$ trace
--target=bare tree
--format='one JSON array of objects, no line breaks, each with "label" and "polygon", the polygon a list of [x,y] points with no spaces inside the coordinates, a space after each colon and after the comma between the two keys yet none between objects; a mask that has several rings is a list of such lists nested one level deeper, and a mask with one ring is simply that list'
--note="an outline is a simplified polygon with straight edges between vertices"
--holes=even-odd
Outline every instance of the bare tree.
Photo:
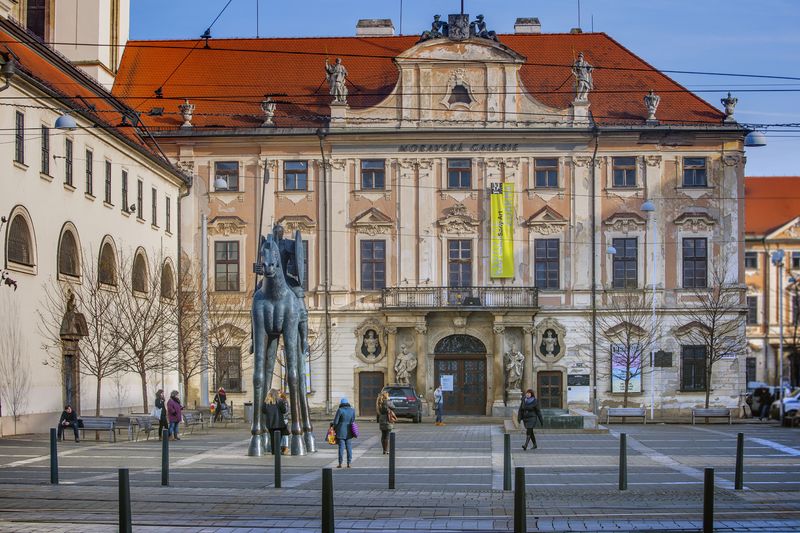
[{"label": "bare tree", "polygon": [[680,329],[685,332],[686,338],[695,345],[703,346],[705,351],[705,408],[709,406],[710,395],[712,388],[712,373],[714,364],[722,359],[739,357],[746,353],[747,343],[744,312],[742,301],[744,290],[736,279],[729,279],[727,267],[722,263],[709,270],[708,288],[694,288],[693,295],[696,304],[686,307],[688,321]]},{"label": "bare tree", "polygon": [[162,270],[164,262],[160,256],[148,265],[141,255],[128,262],[121,254],[120,263],[119,289],[115,294],[119,318],[113,325],[114,333],[120,340],[122,346],[120,363],[124,369],[138,375],[141,381],[142,403],[143,412],[148,412],[148,374],[157,371],[174,366],[176,355],[177,322],[176,322],[174,294],[168,294],[167,287],[162,287]]},{"label": "bare tree", "polygon": [[[606,295],[607,306],[597,314],[597,321],[599,334],[598,343],[610,353],[610,368],[608,374],[612,382],[612,390],[615,382],[622,384],[623,406],[627,407],[630,392],[641,392],[641,381],[643,376],[653,371],[653,364],[647,363],[649,355],[660,338],[661,318],[658,314],[654,323],[652,315],[652,295],[645,290],[627,290],[619,292],[611,292]],[[638,381],[639,385],[638,390],[633,385]]]},{"label": "bare tree", "polygon": [[7,293],[3,295],[3,303],[0,324],[0,396],[4,405],[8,406],[13,417],[15,435],[17,431],[17,424],[19,417],[27,406],[31,383],[31,373],[23,335],[20,325],[20,318],[19,307],[12,294]]},{"label": "bare tree", "polygon": [[[45,340],[43,347],[48,354],[48,363],[60,370],[63,362],[62,343],[59,335],[61,323],[66,309],[67,292],[71,290],[75,296],[78,311],[84,315],[89,335],[79,340],[78,370],[82,375],[91,376],[95,379],[95,415],[100,416],[102,381],[119,370],[119,359],[120,341],[114,334],[113,324],[118,320],[115,292],[117,288],[119,276],[114,264],[99,265],[84,256],[82,260],[82,283],[71,284],[52,279],[45,288],[44,297],[37,311],[39,318],[39,330]],[[100,269],[104,269],[105,277],[101,281]]]}]

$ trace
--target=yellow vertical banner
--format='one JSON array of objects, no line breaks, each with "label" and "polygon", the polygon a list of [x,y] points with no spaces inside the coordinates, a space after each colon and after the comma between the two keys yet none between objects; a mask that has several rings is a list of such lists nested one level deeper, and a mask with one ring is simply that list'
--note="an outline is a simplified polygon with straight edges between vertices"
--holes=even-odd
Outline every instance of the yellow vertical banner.
[{"label": "yellow vertical banner", "polygon": [[491,230],[491,243],[490,276],[494,278],[514,278],[514,261],[513,242],[514,226],[513,222],[514,204],[514,183],[490,183]]}]

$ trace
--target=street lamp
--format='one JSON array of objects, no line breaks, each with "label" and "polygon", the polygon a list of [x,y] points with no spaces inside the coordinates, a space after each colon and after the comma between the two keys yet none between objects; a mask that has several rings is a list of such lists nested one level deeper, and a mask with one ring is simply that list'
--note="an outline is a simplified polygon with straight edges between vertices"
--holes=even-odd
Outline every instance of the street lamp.
[{"label": "street lamp", "polygon": [[783,285],[783,271],[785,254],[783,250],[777,250],[772,253],[771,258],[773,265],[777,268],[778,282],[778,311],[777,315],[779,331],[779,343],[778,366],[779,376],[778,380],[779,404],[779,422],[782,426],[784,413],[783,392],[783,305],[782,301]]},{"label": "street lamp", "polygon": [[[651,200],[647,200],[641,205],[641,210],[648,214],[649,221],[652,225],[650,238],[652,242],[651,274],[652,294],[652,330],[651,335],[655,335],[656,323],[656,276],[657,272],[656,265],[656,239],[655,216],[655,205]],[[655,389],[654,385],[655,367],[655,339],[651,339],[650,381],[651,397],[651,409],[650,407],[651,421],[654,417]]]}]

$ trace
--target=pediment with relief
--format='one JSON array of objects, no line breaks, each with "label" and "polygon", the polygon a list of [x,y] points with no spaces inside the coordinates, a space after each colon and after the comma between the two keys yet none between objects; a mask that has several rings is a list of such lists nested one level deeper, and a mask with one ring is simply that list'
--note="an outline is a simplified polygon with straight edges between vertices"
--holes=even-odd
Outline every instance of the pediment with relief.
[{"label": "pediment with relief", "polygon": [[438,220],[438,224],[444,233],[455,234],[469,234],[476,233],[480,222],[470,213],[464,204],[459,203],[449,208],[445,211],[445,216]]},{"label": "pediment with relief", "polygon": [[706,213],[700,212],[687,212],[678,216],[673,223],[678,226],[680,226],[693,232],[710,231],[716,223],[716,220]]},{"label": "pediment with relief", "polygon": [[364,233],[368,235],[386,234],[390,233],[394,225],[394,221],[390,217],[374,207],[365,211],[359,215],[351,222],[351,226],[359,233]]},{"label": "pediment with relief", "polygon": [[208,221],[208,233],[211,235],[219,235],[228,236],[233,234],[240,235],[244,235],[246,228],[246,224],[244,220],[237,216],[218,216]]},{"label": "pediment with relief", "polygon": [[525,224],[528,227],[534,232],[543,235],[548,235],[560,232],[564,230],[568,222],[561,214],[549,206],[546,206],[541,209],[529,217]]},{"label": "pediment with relief", "polygon": [[627,234],[632,231],[638,231],[643,229],[646,225],[646,219],[635,213],[615,213],[606,219],[603,224],[610,230]]}]

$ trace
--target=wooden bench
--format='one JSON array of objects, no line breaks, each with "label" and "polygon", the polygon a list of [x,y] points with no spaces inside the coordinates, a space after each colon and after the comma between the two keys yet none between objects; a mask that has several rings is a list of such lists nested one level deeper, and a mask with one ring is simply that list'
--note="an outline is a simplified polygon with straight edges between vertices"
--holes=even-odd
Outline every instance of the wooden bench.
[{"label": "wooden bench", "polygon": [[202,413],[198,412],[188,411],[184,411],[183,416],[184,422],[186,427],[191,429],[190,433],[193,433],[194,427],[199,426],[204,430],[204,422],[203,418]]},{"label": "wooden bench", "polygon": [[709,418],[727,418],[730,425],[731,423],[731,410],[727,408],[692,408],[692,425],[694,425],[696,418],[705,418],[707,424]]},{"label": "wooden bench", "polygon": [[643,423],[646,424],[646,415],[645,408],[641,407],[626,407],[618,408],[607,408],[607,418],[606,422],[608,425],[610,417],[622,417],[624,422],[626,417],[631,418],[641,418]]},{"label": "wooden bench", "polygon": [[82,437],[85,437],[85,431],[95,431],[97,435],[101,431],[109,431],[110,435],[110,442],[116,442],[116,417],[88,417],[84,416],[79,419],[79,432],[84,432]]}]

